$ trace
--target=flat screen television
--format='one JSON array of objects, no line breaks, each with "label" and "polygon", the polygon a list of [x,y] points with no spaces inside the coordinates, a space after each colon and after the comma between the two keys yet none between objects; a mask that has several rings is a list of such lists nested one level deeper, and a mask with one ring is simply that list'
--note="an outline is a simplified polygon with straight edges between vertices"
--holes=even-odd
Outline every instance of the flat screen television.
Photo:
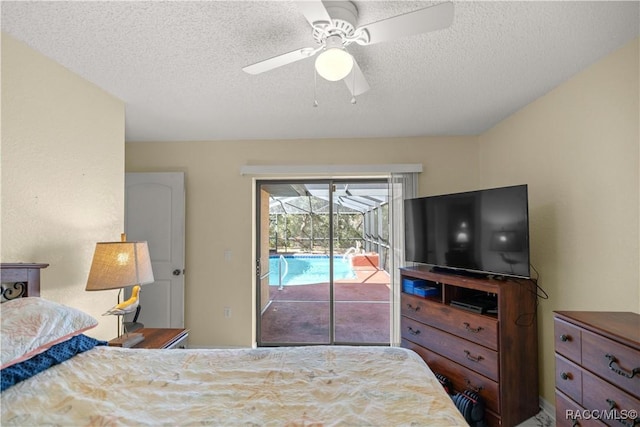
[{"label": "flat screen television", "polygon": [[405,200],[405,261],[430,265],[438,269],[491,275],[530,278],[529,230],[528,215],[528,192],[527,185],[513,186],[426,197]]}]

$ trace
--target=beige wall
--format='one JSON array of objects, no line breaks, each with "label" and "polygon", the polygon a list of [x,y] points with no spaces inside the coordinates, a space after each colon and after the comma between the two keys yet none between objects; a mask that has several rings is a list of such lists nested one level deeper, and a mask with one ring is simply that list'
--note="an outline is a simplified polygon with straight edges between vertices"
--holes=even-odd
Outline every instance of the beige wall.
[{"label": "beige wall", "polygon": [[[251,141],[144,143],[126,143],[126,171],[131,172],[170,171],[184,171],[186,176],[186,289],[185,316],[186,326],[191,329],[190,343],[196,346],[250,346],[253,342],[253,331],[252,246],[252,177],[239,175],[241,166],[249,164],[271,165],[276,164],[302,165],[336,164],[423,163],[425,171],[419,180],[422,193],[434,193],[467,189],[470,184],[477,181],[477,151],[476,137],[444,138],[275,141]],[[224,307],[231,307],[232,318],[224,318]],[[231,260],[225,262],[224,253],[228,249],[232,254]],[[451,167],[450,158],[456,158],[456,167]]]},{"label": "beige wall", "polygon": [[540,285],[549,295],[549,300],[539,302],[541,388],[543,397],[554,405],[553,310],[592,310],[640,312],[639,188],[639,45],[637,40],[597,63],[480,136],[480,177],[483,186],[496,186],[517,183],[528,183],[529,189],[532,263],[540,273]]},{"label": "beige wall", "polygon": [[114,291],[87,293],[84,289],[96,241],[117,240],[123,228],[124,180],[124,104],[100,89],[3,33],[2,37],[1,190],[1,262],[41,262],[51,264],[42,273],[42,296],[82,309],[100,320],[100,325],[90,333],[96,338],[112,339],[117,331],[114,317],[101,317],[102,313],[117,301]]}]

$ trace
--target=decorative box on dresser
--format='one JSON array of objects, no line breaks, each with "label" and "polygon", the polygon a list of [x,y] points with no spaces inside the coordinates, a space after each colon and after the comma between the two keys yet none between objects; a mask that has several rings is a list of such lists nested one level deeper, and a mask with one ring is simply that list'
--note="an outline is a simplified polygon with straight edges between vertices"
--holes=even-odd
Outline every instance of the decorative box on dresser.
[{"label": "decorative box on dresser", "polygon": [[[470,277],[431,271],[425,267],[401,268],[401,281],[423,279],[434,294],[424,297],[402,292],[401,297],[401,330],[402,346],[416,351],[435,372],[443,375],[451,381],[455,393],[468,389],[476,391],[484,399],[486,407],[485,420],[489,426],[514,426],[534,416],[539,410],[536,299],[536,286],[532,281],[511,279],[503,280]],[[495,302],[495,309],[478,313],[452,306],[452,301],[468,301],[482,299]]]},{"label": "decorative box on dresser", "polygon": [[625,426],[632,427],[640,424],[638,413],[640,409],[640,315],[628,312],[562,311],[556,311],[554,315],[555,348],[556,360],[555,370],[556,398],[556,422],[558,426]]}]

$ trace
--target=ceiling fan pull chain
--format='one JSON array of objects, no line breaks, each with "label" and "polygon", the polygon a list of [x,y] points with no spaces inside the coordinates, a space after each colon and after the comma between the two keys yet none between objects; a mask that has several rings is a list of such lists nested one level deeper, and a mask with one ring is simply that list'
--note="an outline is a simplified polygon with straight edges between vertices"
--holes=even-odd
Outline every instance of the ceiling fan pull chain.
[{"label": "ceiling fan pull chain", "polygon": [[314,66],[314,98],[313,107],[317,107],[318,106],[317,95],[317,72]]},{"label": "ceiling fan pull chain", "polygon": [[352,82],[353,80],[352,93],[353,94],[351,100],[352,101],[350,101],[352,105],[355,105],[357,101],[356,102],[355,89],[355,77],[356,73],[354,68],[351,72],[353,76]]}]

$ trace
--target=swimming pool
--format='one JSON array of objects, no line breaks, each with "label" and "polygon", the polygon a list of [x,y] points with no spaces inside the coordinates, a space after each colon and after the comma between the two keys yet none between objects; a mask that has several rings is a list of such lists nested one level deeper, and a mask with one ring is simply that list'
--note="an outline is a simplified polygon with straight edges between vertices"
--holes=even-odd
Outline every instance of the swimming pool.
[{"label": "swimming pool", "polygon": [[[275,286],[280,286],[279,276],[280,272],[279,267],[282,266],[282,272],[283,276],[282,285],[300,285],[316,283],[324,283],[329,282],[329,261],[330,257],[327,255],[288,255],[284,256],[286,263],[280,261],[280,255],[270,256],[269,262],[270,264],[269,284]],[[341,256],[334,256],[334,280],[351,279],[357,278],[351,267],[349,259],[345,259]]]}]

